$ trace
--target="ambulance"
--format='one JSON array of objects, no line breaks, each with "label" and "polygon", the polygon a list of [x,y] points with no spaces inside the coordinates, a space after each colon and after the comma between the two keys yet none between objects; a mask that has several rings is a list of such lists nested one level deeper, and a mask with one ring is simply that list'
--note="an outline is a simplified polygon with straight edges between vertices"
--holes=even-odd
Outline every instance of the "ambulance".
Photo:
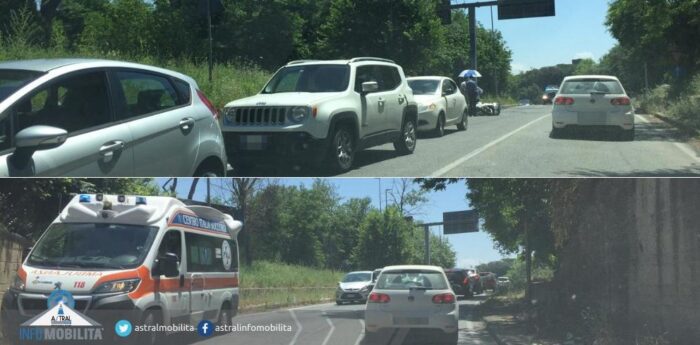
[{"label": "ambulance", "polygon": [[[108,342],[134,341],[139,344],[156,344],[167,334],[179,331],[193,331],[203,319],[222,325],[230,325],[239,305],[239,264],[237,234],[242,229],[242,223],[213,208],[204,206],[188,206],[177,199],[169,197],[81,194],[75,196],[46,230],[26,256],[2,302],[1,313],[4,337],[19,342],[17,328],[46,310],[51,293],[60,290],[71,294],[74,301],[73,309],[99,323]],[[134,331],[126,339],[115,334],[115,323],[127,319],[133,326]]]}]

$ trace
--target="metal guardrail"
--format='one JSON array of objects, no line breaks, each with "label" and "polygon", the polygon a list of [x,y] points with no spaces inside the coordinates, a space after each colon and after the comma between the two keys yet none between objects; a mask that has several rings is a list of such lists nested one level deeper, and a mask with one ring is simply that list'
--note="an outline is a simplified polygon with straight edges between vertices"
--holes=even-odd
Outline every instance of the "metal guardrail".
[{"label": "metal guardrail", "polygon": [[289,287],[267,288],[260,288],[252,287],[250,288],[240,287],[240,309],[244,310],[277,308],[294,305],[305,304],[328,301],[334,299],[334,294],[337,287]]}]

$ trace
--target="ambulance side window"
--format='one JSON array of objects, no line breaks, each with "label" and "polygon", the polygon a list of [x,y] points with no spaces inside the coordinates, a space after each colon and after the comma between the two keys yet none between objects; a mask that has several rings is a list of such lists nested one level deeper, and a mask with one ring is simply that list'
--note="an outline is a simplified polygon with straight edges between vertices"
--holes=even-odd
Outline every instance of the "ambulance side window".
[{"label": "ambulance side window", "polygon": [[187,266],[189,272],[238,272],[238,256],[236,242],[219,238],[191,233],[185,233],[187,256]]},{"label": "ambulance side window", "polygon": [[181,236],[180,231],[176,230],[169,230],[164,236],[162,241],[158,250],[158,257],[164,256],[167,253],[175,253],[181,261],[182,256],[181,243]]}]

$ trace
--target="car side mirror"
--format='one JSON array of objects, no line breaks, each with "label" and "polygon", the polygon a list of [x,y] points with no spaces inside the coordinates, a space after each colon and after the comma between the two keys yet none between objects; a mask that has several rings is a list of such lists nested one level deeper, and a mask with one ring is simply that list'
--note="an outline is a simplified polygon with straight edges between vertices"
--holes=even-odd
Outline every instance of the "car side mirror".
[{"label": "car side mirror", "polygon": [[15,135],[16,147],[23,149],[43,150],[57,147],[61,145],[66,141],[68,134],[66,130],[54,127],[42,125],[36,125],[24,129],[20,131]]},{"label": "car side mirror", "polygon": [[28,257],[30,253],[33,248],[34,247],[28,247],[23,249],[22,254],[21,261],[24,262],[27,257]]},{"label": "car side mirror", "polygon": [[180,275],[178,261],[179,263],[179,258],[176,254],[172,253],[167,253],[162,256],[158,257],[153,273],[154,276],[158,276],[163,275],[167,278],[177,277]]},{"label": "car side mirror", "polygon": [[61,145],[66,141],[68,134],[65,130],[54,127],[42,125],[36,125],[24,129],[18,132],[15,136],[15,151],[9,158],[14,166],[19,169],[24,169],[30,163],[31,158],[35,151],[49,149],[57,147]]},{"label": "car side mirror", "polygon": [[378,88],[378,83],[375,81],[368,81],[370,82],[366,82],[362,83],[362,92],[366,94],[366,93],[370,93],[378,91],[379,87]]}]

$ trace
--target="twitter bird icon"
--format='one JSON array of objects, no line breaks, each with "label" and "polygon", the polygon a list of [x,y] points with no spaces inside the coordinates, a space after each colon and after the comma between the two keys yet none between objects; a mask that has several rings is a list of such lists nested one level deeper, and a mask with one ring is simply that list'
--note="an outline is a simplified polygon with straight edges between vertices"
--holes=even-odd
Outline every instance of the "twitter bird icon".
[{"label": "twitter bird icon", "polygon": [[119,320],[115,325],[115,331],[118,336],[122,337],[126,337],[130,335],[132,331],[132,324],[127,320]]}]

